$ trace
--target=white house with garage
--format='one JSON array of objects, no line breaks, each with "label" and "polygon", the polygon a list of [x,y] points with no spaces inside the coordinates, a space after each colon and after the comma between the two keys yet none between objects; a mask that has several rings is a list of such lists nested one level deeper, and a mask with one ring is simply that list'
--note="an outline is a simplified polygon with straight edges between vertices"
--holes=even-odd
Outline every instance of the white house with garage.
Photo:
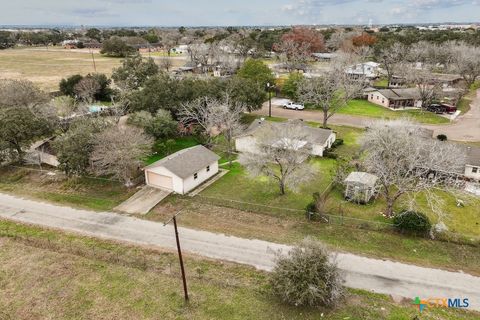
[{"label": "white house with garage", "polygon": [[181,150],[158,161],[144,168],[146,185],[170,191],[180,194],[185,194],[194,189],[198,186],[218,173],[218,160],[221,158],[213,152],[203,146],[199,145]]}]

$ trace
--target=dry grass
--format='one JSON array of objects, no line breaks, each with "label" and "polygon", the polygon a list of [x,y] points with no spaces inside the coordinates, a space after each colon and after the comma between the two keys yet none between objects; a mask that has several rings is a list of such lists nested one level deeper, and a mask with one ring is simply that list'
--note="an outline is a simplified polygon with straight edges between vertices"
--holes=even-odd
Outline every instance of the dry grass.
[{"label": "dry grass", "polygon": [[[48,51],[44,48],[30,48],[26,49],[12,49],[0,51],[0,73],[2,78],[21,79],[29,80],[39,85],[43,90],[54,91],[58,90],[58,84],[61,79],[74,74],[80,74],[84,75],[95,72],[93,65],[91,53],[80,51],[72,51],[56,48],[50,48]],[[94,54],[97,72],[110,75],[113,68],[121,64],[121,59],[105,57],[98,54]]]},{"label": "dry grass", "polygon": [[[326,310],[290,307],[281,303],[269,294],[266,274],[245,266],[208,260],[186,255],[185,259],[191,303],[184,304],[176,254],[123,245],[117,243],[70,235],[34,227],[25,226],[0,220],[0,301],[0,320],[19,319],[168,319],[320,319],[323,312],[325,319],[412,319],[418,312],[408,299],[395,304],[388,296],[374,294],[359,290],[348,290],[346,298],[333,310]],[[449,309],[431,309],[422,312],[421,319],[476,319],[479,314]]]},{"label": "dry grass", "polygon": [[[41,88],[48,91],[56,91],[60,80],[71,75],[78,74],[84,75],[95,72],[91,55],[87,49],[77,50],[71,50],[55,47],[47,49],[43,47],[37,48],[27,48],[0,50],[0,78],[17,79],[24,79],[29,80],[35,83]],[[96,72],[111,75],[113,68],[118,67],[121,63],[122,59],[102,56],[98,51],[94,55],[96,68]],[[176,58],[172,60],[174,67],[182,66],[186,61]]]}]

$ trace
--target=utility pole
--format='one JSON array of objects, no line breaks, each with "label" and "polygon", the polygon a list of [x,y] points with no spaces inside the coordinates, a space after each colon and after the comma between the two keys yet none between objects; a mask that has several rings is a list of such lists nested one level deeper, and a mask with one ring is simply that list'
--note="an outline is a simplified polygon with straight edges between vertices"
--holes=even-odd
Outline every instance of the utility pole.
[{"label": "utility pole", "polygon": [[271,101],[271,87],[274,87],[269,83],[267,83],[267,89],[269,100],[269,115],[270,119],[272,115],[271,108],[272,108]]},{"label": "utility pole", "polygon": [[93,65],[95,73],[97,73],[96,65],[93,51],[90,47],[90,52],[92,57]]},{"label": "utility pole", "polygon": [[187,287],[186,278],[183,260],[181,250],[177,225],[176,218],[181,212],[181,210],[174,215],[171,219],[164,223],[164,227],[168,224],[173,220],[177,248],[179,259],[182,277],[184,293],[184,297],[186,303],[189,301],[188,291]]}]

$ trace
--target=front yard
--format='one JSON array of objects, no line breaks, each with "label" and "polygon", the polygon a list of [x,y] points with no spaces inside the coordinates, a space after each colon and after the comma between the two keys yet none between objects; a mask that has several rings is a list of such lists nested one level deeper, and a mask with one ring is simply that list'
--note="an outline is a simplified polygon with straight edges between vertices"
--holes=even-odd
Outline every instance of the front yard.
[{"label": "front yard", "polygon": [[[337,165],[337,160],[326,158],[314,158],[309,160],[310,165],[314,168],[316,173],[309,182],[296,191],[290,191],[284,196],[280,196],[278,185],[264,177],[251,177],[239,163],[235,163],[232,168],[225,167],[230,170],[224,177],[203,191],[200,196],[251,203],[259,207],[268,206],[284,209],[274,210],[277,214],[283,213],[287,215],[304,215],[303,211],[312,198],[314,192],[322,192],[332,183],[332,176]],[[480,199],[468,199],[464,207],[456,207],[457,202],[454,196],[442,193],[441,196],[445,202],[444,211],[448,214],[444,222],[451,232],[457,233],[480,238],[480,215],[477,209],[480,205]],[[360,205],[345,201],[341,190],[334,189],[327,203],[331,215],[339,215],[343,213],[346,217],[362,219],[369,221],[391,223],[389,219],[382,216],[386,201],[381,197],[366,205]],[[344,144],[338,147],[335,152],[343,157],[352,157],[359,149],[359,139],[363,131],[362,129],[340,126],[331,126],[337,133],[337,138],[344,139]],[[429,215],[434,223],[437,219],[424,197],[420,196],[417,200],[419,210]],[[400,210],[404,207],[398,202],[396,209]],[[253,206],[244,205],[249,208]]]},{"label": "front yard", "polygon": [[419,110],[402,110],[394,111],[378,105],[369,102],[365,100],[356,99],[349,102],[347,106],[339,109],[338,113],[352,115],[363,116],[375,118],[396,119],[404,117],[408,117],[421,123],[436,124],[449,123],[448,119],[431,112]]}]

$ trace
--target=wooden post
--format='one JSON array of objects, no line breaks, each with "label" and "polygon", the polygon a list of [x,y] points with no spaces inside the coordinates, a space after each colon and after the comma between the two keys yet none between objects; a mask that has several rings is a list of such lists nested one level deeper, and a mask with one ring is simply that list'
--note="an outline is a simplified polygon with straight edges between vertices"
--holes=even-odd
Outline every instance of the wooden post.
[{"label": "wooden post", "polygon": [[181,270],[183,284],[184,294],[185,301],[188,302],[189,299],[187,286],[185,273],[183,261],[180,244],[177,226],[176,217],[174,215],[173,220],[177,247],[179,259]]}]

